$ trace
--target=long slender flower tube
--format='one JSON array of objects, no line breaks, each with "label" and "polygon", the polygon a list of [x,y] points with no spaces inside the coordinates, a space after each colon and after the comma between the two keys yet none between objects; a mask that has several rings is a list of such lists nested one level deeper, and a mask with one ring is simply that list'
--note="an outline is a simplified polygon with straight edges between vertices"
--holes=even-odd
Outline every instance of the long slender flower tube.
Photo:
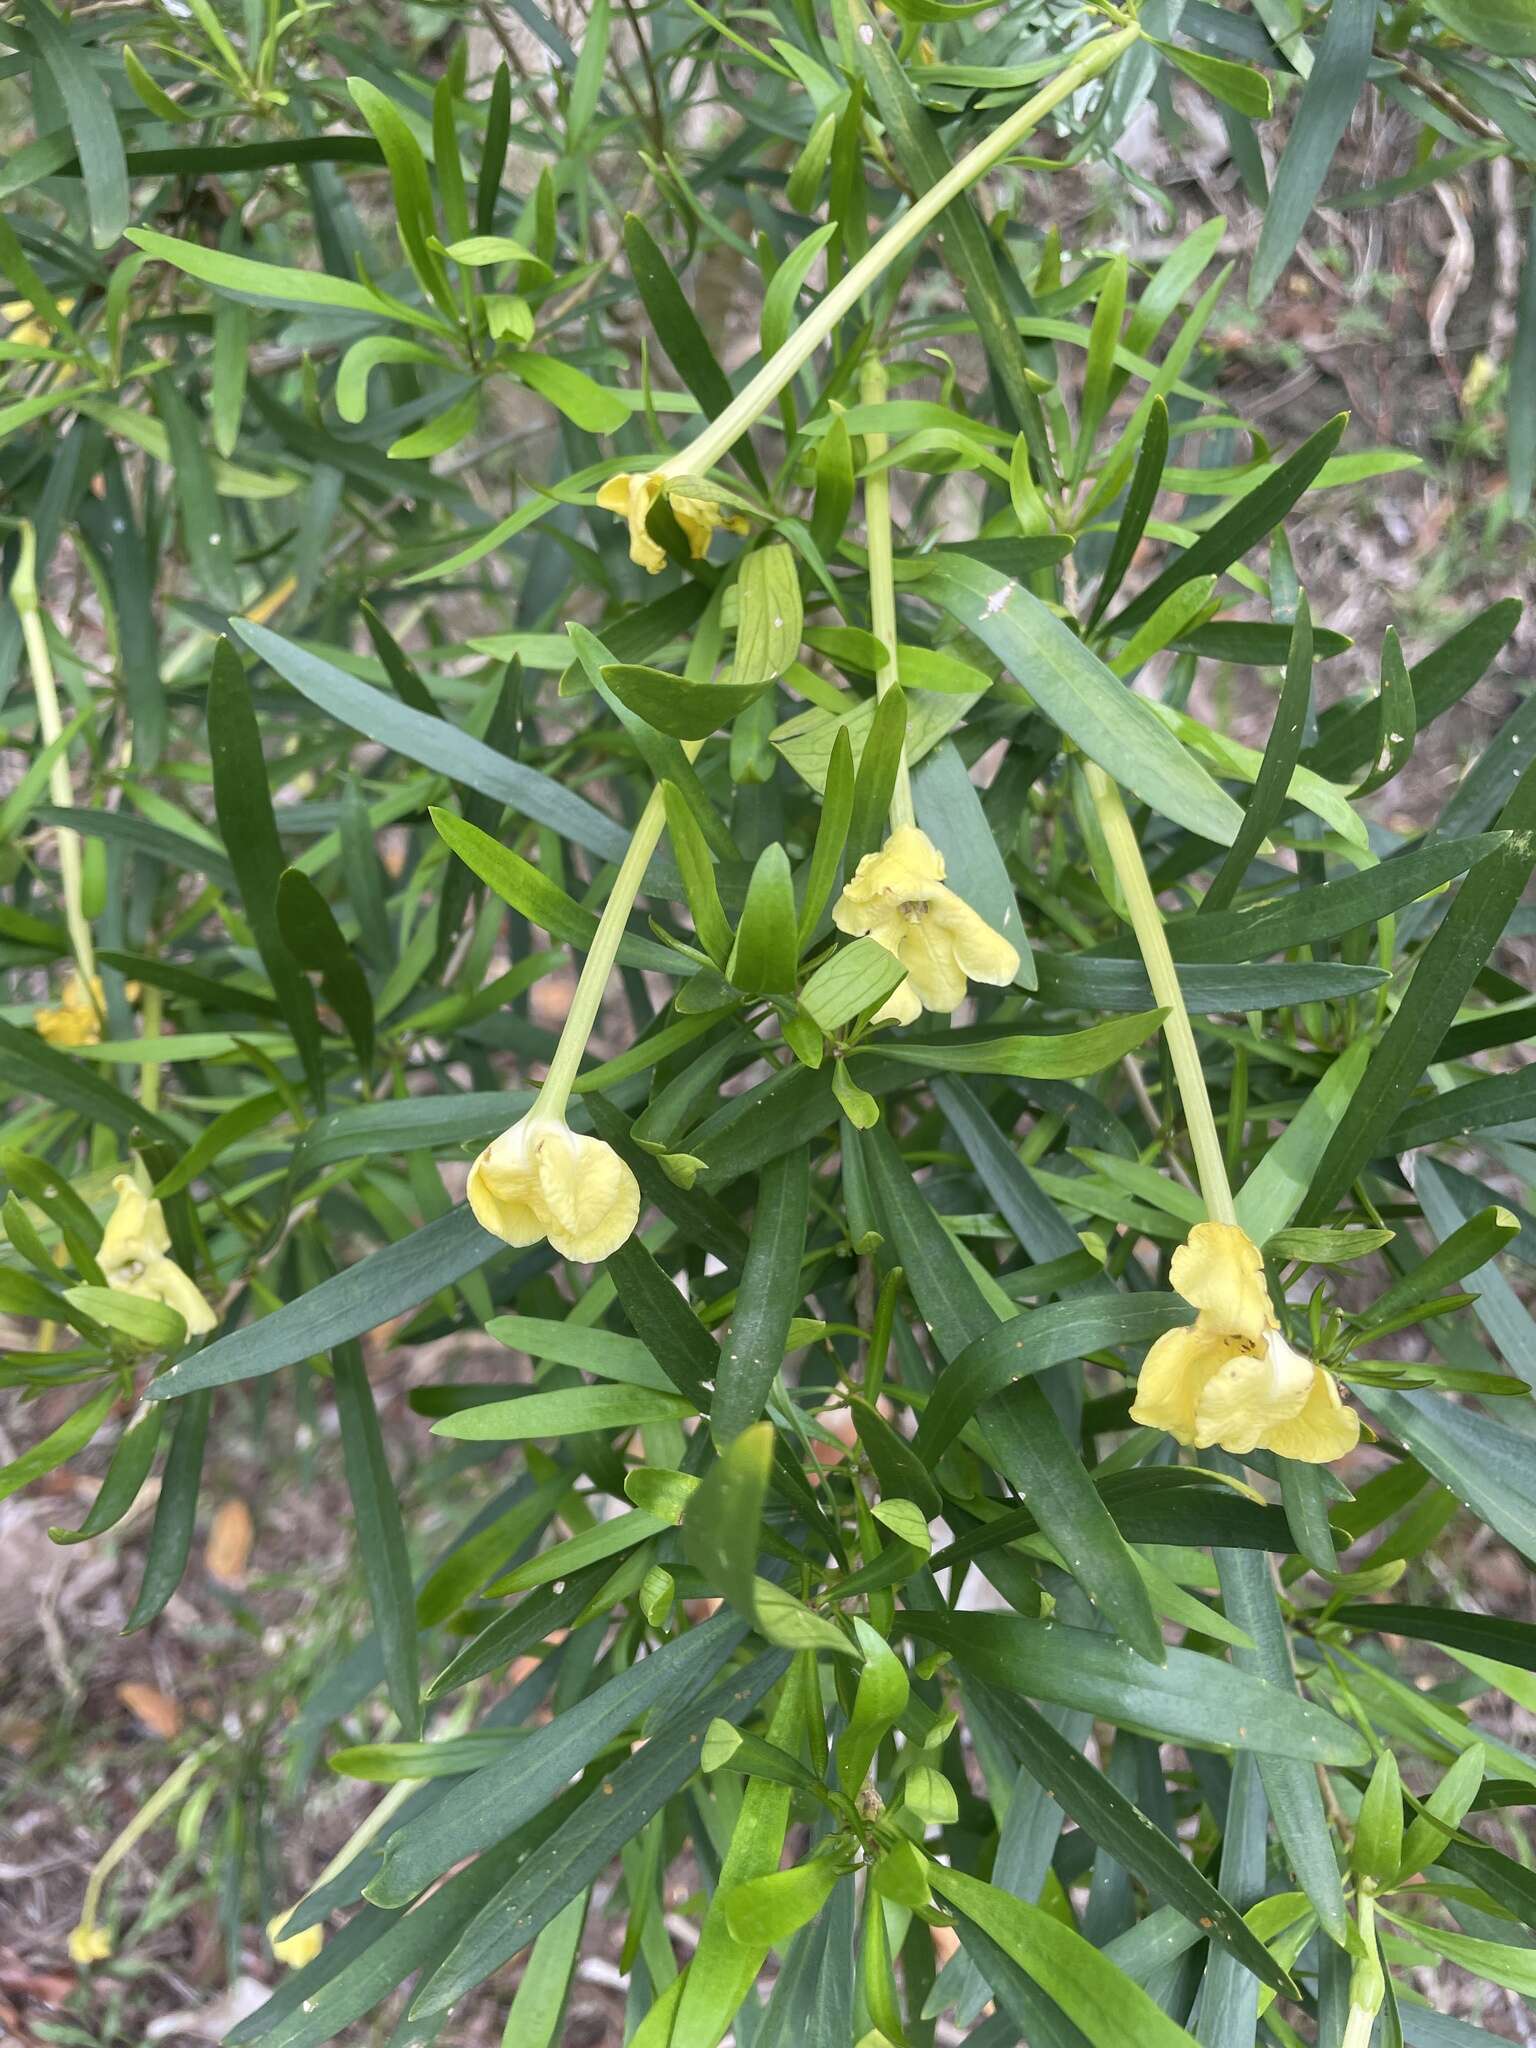
[{"label": "long slender flower tube", "polygon": [[649,534],[646,522],[652,505],[665,494],[696,556],[703,554],[712,528],[728,523],[712,499],[675,488],[681,479],[702,479],[772,404],[848,312],[912,242],[919,238],[958,196],[1012,152],[1053,109],[1111,67],[1137,40],[1141,30],[1130,24],[1088,42],[1060,72],[914,201],[849,269],[711,424],[684,448],[643,473],[626,473],[605,484],[597,502],[628,521],[632,559],[655,574],[665,565],[665,553]]},{"label": "long slender flower tube", "polygon": [[[77,832],[63,825],[57,831],[58,858],[67,927],[77,969],[65,989],[62,1012],[44,1010],[35,1021],[46,1041],[67,1046],[100,1042],[100,1024],[105,1015],[90,925],[84,909],[82,844]],[[44,746],[55,749],[50,769],[50,793],[55,807],[66,812],[74,806],[69,764],[62,742],[64,727],[37,581],[36,534],[30,521],[21,521],[18,558],[10,584],[10,595],[20,620],[37,708],[39,736]],[[96,1028],[92,1032],[85,1022],[84,1012],[92,1012]]]},{"label": "long slender flower tube", "polygon": [[1359,1418],[1344,1404],[1333,1376],[1292,1348],[1282,1333],[1265,1284],[1262,1254],[1239,1226],[1200,1057],[1157,902],[1118,788],[1103,770],[1089,762],[1086,773],[1096,813],[1157,1003],[1166,1012],[1163,1025],[1191,1140],[1201,1191],[1211,1220],[1195,1226],[1172,1260],[1171,1284],[1198,1311],[1194,1325],[1165,1333],[1151,1348],[1142,1367],[1131,1417],[1142,1425],[1163,1429],[1187,1446],[1222,1448],[1239,1457],[1259,1448],[1300,1462],[1327,1463],[1352,1451],[1359,1439]]},{"label": "long slender flower tube", "polygon": [[520,1248],[545,1239],[561,1256],[584,1263],[598,1262],[615,1252],[632,1234],[639,1216],[639,1186],[629,1168],[609,1144],[568,1130],[565,1108],[597,1017],[629,915],[665,824],[664,802],[659,788],[647,802],[598,924],[547,1076],[528,1114],[481,1151],[470,1172],[466,1193],[472,1211],[485,1229]]},{"label": "long slender flower tube", "polygon": [[[946,884],[944,856],[917,824],[905,744],[890,798],[890,833],[879,850],[864,857],[842,892],[833,912],[836,928],[851,936],[870,936],[907,969],[907,976],[873,1018],[873,1023],[914,1023],[925,1009],[949,1015],[965,998],[968,979],[1006,987],[1020,966],[1017,950]],[[871,627],[884,652],[875,677],[877,703],[897,685],[899,667],[889,472],[878,466],[864,479]],[[887,373],[879,357],[871,354],[861,368],[860,393],[865,403],[878,404],[888,393]],[[887,438],[873,430],[865,435],[866,456],[873,462],[886,453]]]}]

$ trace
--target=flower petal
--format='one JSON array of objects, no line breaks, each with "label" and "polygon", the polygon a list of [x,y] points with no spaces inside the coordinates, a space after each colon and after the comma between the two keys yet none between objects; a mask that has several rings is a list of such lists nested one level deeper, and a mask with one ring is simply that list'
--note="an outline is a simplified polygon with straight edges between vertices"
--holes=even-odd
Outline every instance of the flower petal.
[{"label": "flower petal", "polygon": [[58,1006],[37,1008],[33,1018],[34,1028],[46,1043],[64,1048],[100,1043],[105,997],[100,977],[92,976],[90,993],[78,972],[70,972],[63,985]]},{"label": "flower petal", "polygon": [[659,471],[646,474],[622,473],[607,480],[598,491],[597,502],[600,507],[626,519],[629,530],[631,560],[651,573],[659,573],[666,565],[666,552],[649,534],[647,523],[649,511],[664,488],[665,480]]},{"label": "flower petal", "polygon": [[291,1910],[273,1917],[267,1924],[266,1932],[275,1959],[287,1967],[297,1969],[302,1968],[318,1956],[324,1945],[324,1925],[318,1922],[288,1937],[281,1932],[293,1915]]},{"label": "flower petal", "polygon": [[997,986],[1007,986],[1012,982],[1020,964],[1019,952],[1011,943],[986,922],[975,909],[947,888],[934,914],[939,916],[948,935],[957,965],[967,979]]},{"label": "flower petal", "polygon": [[745,534],[749,529],[746,521],[738,515],[727,513],[717,501],[672,490],[668,494],[667,501],[689,544],[692,557],[697,560],[707,556],[714,530],[721,528],[731,532]]},{"label": "flower petal", "polygon": [[954,945],[936,906],[929,906],[927,914],[909,921],[903,920],[904,929],[895,954],[908,971],[909,979],[924,1008],[948,1015],[964,1000],[967,991],[966,976],[956,960]]},{"label": "flower petal", "polygon": [[196,1285],[173,1259],[162,1256],[150,1260],[136,1279],[118,1283],[125,1291],[158,1302],[180,1314],[189,1336],[205,1334],[217,1326],[217,1316]]},{"label": "flower petal", "polygon": [[874,1025],[888,1024],[908,1025],[917,1021],[923,1010],[922,1002],[909,977],[897,986],[871,1020]]},{"label": "flower petal", "polygon": [[919,827],[903,825],[891,831],[878,857],[890,863],[891,877],[884,886],[909,889],[915,895],[944,883],[946,868],[942,853]]},{"label": "flower petal", "polygon": [[72,1929],[68,1937],[67,1950],[71,1961],[81,1967],[108,1958],[112,1952],[111,1940],[106,1930],[95,1925],[82,1922]]},{"label": "flower petal", "polygon": [[1229,1340],[1196,1324],[1165,1332],[1150,1348],[1140,1370],[1129,1418],[1141,1426],[1162,1429],[1184,1445],[1193,1445],[1196,1440],[1196,1414],[1199,1398],[1207,1383],[1234,1354]]},{"label": "flower petal", "polygon": [[1174,1253],[1171,1269],[1172,1286],[1218,1330],[1257,1344],[1276,1323],[1265,1284],[1261,1253],[1244,1232],[1234,1224],[1207,1222],[1194,1226],[1186,1243]]},{"label": "flower petal", "polygon": [[528,1149],[526,1121],[511,1127],[482,1151],[471,1169],[465,1191],[469,1205],[482,1227],[515,1247],[528,1246],[546,1235],[538,1204],[538,1176]]},{"label": "flower petal", "polygon": [[598,1139],[574,1134],[560,1125],[541,1129],[533,1144],[545,1232],[552,1247],[566,1257],[584,1263],[601,1261],[620,1247],[633,1232],[639,1213],[639,1187],[632,1172],[611,1146]]},{"label": "flower petal", "polygon": [[1300,1415],[1312,1391],[1317,1368],[1272,1330],[1261,1352],[1235,1354],[1208,1380],[1197,1399],[1195,1443],[1202,1449],[1216,1444],[1236,1456],[1270,1443],[1273,1430]]},{"label": "flower petal", "polygon": [[171,1245],[160,1202],[147,1195],[129,1175],[122,1173],[114,1177],[112,1187],[118,1201],[105,1226],[98,1261],[109,1285],[123,1285],[113,1277],[115,1269],[144,1263],[165,1254]]},{"label": "flower petal", "polygon": [[1356,1447],[1360,1433],[1359,1417],[1343,1402],[1337,1383],[1325,1369],[1314,1366],[1312,1387],[1299,1415],[1265,1432],[1261,1447],[1283,1457],[1307,1463],[1329,1463],[1343,1456]]}]

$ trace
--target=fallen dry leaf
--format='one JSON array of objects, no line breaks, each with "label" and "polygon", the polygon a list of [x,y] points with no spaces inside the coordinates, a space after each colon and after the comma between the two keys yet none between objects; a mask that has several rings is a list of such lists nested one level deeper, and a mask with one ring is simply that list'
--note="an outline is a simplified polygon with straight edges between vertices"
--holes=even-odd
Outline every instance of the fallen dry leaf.
[{"label": "fallen dry leaf", "polygon": [[182,1724],[181,1710],[174,1700],[154,1686],[129,1680],[116,1688],[117,1696],[147,1732],[168,1742],[180,1731]]},{"label": "fallen dry leaf", "polygon": [[233,1591],[244,1588],[254,1537],[253,1519],[244,1500],[233,1498],[222,1503],[214,1515],[204,1551],[205,1568],[215,1581]]}]

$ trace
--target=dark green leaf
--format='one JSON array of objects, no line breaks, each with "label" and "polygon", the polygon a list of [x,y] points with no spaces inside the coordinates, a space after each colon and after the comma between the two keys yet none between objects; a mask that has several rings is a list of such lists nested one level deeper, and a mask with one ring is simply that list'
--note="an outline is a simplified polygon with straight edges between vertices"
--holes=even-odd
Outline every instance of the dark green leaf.
[{"label": "dark green leaf", "polygon": [[1376,20],[1374,0],[1336,0],[1328,14],[1282,157],[1273,179],[1249,286],[1249,303],[1257,307],[1269,296],[1297,245],[1340,140],[1365,86]]},{"label": "dark green leaf", "polygon": [[45,0],[22,0],[22,15],[64,109],[74,143],[91,219],[91,238],[96,249],[109,250],[120,238],[131,214],[128,169],[118,123],[108,88],[86,53]]},{"label": "dark green leaf", "polygon": [[236,876],[242,902],[272,987],[300,1055],[316,1106],[323,1109],[325,1089],[320,1038],[312,992],[282,937],[275,904],[284,861],[278,837],[260,735],[245,674],[230,643],[222,638],[215,647],[207,700],[207,726],[215,804],[220,830]]},{"label": "dark green leaf", "polygon": [[502,1248],[501,1241],[483,1230],[466,1207],[460,1207],[376,1252],[253,1325],[227,1333],[164,1374],[146,1389],[148,1398],[160,1400],[263,1375],[331,1349],[422,1303],[441,1288],[475,1270]]},{"label": "dark green leaf", "polygon": [[1194,1652],[1172,1648],[1160,1667],[1114,1638],[1091,1630],[1012,1615],[911,1610],[901,1618],[905,1631],[951,1652],[963,1670],[993,1686],[1082,1710],[1158,1740],[1174,1740],[1213,1750],[1245,1749],[1307,1762],[1356,1765],[1369,1755],[1363,1737],[1328,1712],[1268,1683]]},{"label": "dark green leaf", "polygon": [[338,1423],[359,1553],[390,1700],[408,1742],[420,1736],[419,1661],[414,1593],[398,1494],[387,1460],[361,1347],[354,1340],[338,1345],[332,1357]]},{"label": "dark green leaf", "polygon": [[766,1165],[760,1177],[757,1203],[729,1335],[722,1349],[710,1419],[714,1443],[723,1449],[760,1417],[788,1345],[790,1323],[799,1306],[804,1286],[801,1274],[810,1197],[810,1165],[807,1150],[798,1147]]},{"label": "dark green leaf", "polygon": [[625,831],[596,808],[537,771],[510,760],[440,718],[428,718],[263,627],[242,619],[232,622],[234,629],[258,656],[317,707],[365,737],[502,802],[606,860],[621,861],[629,843]]},{"label": "dark green leaf", "polygon": [[212,1401],[210,1391],[194,1393],[178,1411],[162,1479],[138,1593],[123,1633],[133,1633],[158,1617],[179,1587],[190,1553]]},{"label": "dark green leaf", "polygon": [[1528,773],[1499,820],[1509,840],[1467,875],[1441,925],[1415,965],[1410,992],[1388,1026],[1319,1165],[1297,1220],[1308,1225],[1322,1222],[1383,1142],[1498,940],[1536,862],[1536,775]]},{"label": "dark green leaf", "polygon": [[[1349,416],[1340,413],[1311,436],[1296,452],[1244,495],[1133,599],[1105,629],[1112,635],[1125,634],[1151,616],[1174,590],[1202,575],[1222,573],[1271,532],[1303,495],[1335,451]],[[1231,834],[1221,836],[1220,844],[1231,844]]]},{"label": "dark green leaf", "polygon": [[607,1680],[552,1721],[537,1728],[507,1756],[483,1767],[447,1791],[419,1820],[400,1827],[389,1839],[382,1864],[364,1893],[374,1904],[403,1906],[464,1857],[494,1845],[538,1813],[616,1736],[649,1715],[661,1728],[716,1676],[743,1636],[743,1623],[722,1613]]},{"label": "dark green leaf", "polygon": [[1286,1993],[1291,1989],[1287,1975],[1250,1931],[1241,1916],[1162,1831],[1040,1713],[1025,1698],[978,1686],[989,1719],[1005,1735],[1012,1755],[1067,1813],[1156,1897],[1175,1906],[1187,1919],[1217,1940],[1261,1980]]}]

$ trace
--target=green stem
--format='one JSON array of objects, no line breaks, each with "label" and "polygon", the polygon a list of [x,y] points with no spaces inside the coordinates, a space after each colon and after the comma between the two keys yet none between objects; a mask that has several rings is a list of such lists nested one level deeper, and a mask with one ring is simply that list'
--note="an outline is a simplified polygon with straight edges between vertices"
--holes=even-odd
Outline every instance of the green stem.
[{"label": "green stem", "polygon": [[[884,697],[898,680],[897,641],[889,471],[883,467],[865,478],[865,499],[871,628],[886,653],[875,678],[877,700]],[[894,784],[889,813],[893,829],[916,824],[907,753],[904,742]],[[860,392],[862,401],[876,405],[885,399],[889,387],[885,366],[877,356],[867,356],[861,369]],[[888,436],[872,430],[864,435],[866,455],[871,462],[888,452]]]},{"label": "green stem", "polygon": [[1184,1110],[1204,1202],[1213,1221],[1234,1223],[1236,1216],[1221,1145],[1198,1050],[1159,910],[1119,788],[1101,768],[1089,761],[1085,771],[1101,829],[1158,1006],[1166,1012],[1163,1025]]},{"label": "green stem", "polygon": [[[37,708],[40,739],[46,748],[57,742],[64,728],[36,578],[36,543],[33,525],[24,519],[20,527],[20,550],[9,593],[20,618]],[[83,908],[82,842],[72,828],[57,828],[60,875],[64,896],[66,924],[85,996],[98,1011],[95,990],[95,958],[91,930]],[[50,772],[50,791],[54,806],[65,811],[73,808],[73,795],[68,762],[62,749],[55,755]]]},{"label": "green stem", "polygon": [[740,436],[768,409],[835,327],[898,256],[930,226],[954,200],[1015,149],[1048,113],[1114,64],[1141,35],[1132,24],[1088,44],[1062,71],[986,138],[961,157],[945,175],[913,202],[850,268],[713,423],[687,447],[658,466],[664,476],[702,475],[728,452]]}]

